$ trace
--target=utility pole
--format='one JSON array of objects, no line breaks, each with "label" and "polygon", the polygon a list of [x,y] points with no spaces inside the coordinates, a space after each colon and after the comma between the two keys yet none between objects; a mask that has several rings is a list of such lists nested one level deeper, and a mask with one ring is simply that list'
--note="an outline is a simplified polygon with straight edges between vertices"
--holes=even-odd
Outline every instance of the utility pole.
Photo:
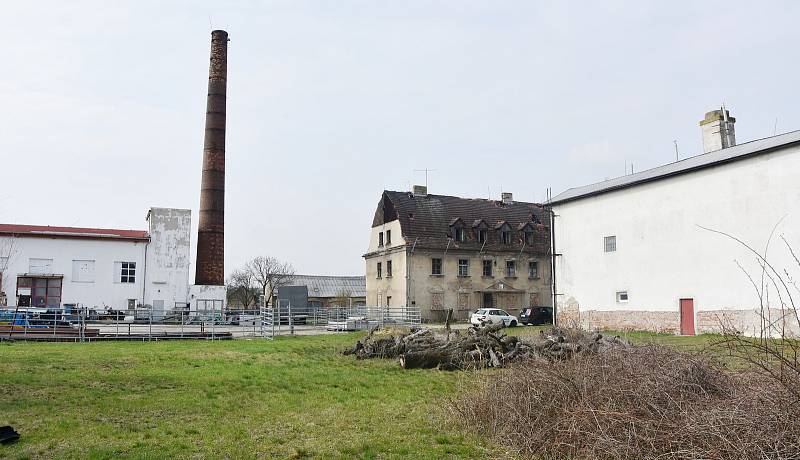
[{"label": "utility pole", "polygon": [[428,186],[428,173],[436,171],[436,169],[415,169],[412,171],[417,172],[424,172],[425,174],[425,183],[426,189]]}]

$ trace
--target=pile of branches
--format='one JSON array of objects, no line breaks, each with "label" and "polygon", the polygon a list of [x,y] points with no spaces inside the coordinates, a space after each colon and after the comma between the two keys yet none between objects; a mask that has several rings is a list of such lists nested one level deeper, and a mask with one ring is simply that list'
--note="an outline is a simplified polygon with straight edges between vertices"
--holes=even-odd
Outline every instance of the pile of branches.
[{"label": "pile of branches", "polygon": [[542,333],[529,339],[504,334],[502,324],[483,327],[471,327],[464,331],[458,330],[436,332],[430,329],[392,330],[372,330],[366,338],[357,342],[355,346],[344,351],[345,355],[355,355],[357,359],[383,358],[398,359],[400,366],[406,369],[423,368],[437,368],[443,370],[479,369],[489,367],[504,367],[513,362],[525,360],[556,361],[570,359],[574,354],[603,352],[613,348],[628,347],[629,343],[617,337],[606,337],[598,333],[593,334],[575,330],[566,331],[554,330],[549,334]]},{"label": "pile of branches", "polygon": [[752,372],[730,372],[701,355],[677,351],[668,347],[652,346],[617,348],[598,354],[581,354],[546,366],[519,364],[501,373],[479,375],[477,387],[466,388],[448,404],[454,421],[471,431],[490,434],[496,441],[526,458],[649,459],[756,459],[800,458],[800,401],[776,381]]}]

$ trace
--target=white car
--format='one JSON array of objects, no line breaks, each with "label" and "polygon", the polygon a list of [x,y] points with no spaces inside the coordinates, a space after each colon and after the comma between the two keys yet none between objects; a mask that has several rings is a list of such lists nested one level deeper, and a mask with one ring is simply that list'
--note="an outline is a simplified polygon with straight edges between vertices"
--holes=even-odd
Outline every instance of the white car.
[{"label": "white car", "polygon": [[473,325],[478,326],[503,323],[506,327],[515,327],[518,323],[517,317],[509,314],[503,310],[495,308],[483,308],[477,310],[471,315],[470,322]]}]

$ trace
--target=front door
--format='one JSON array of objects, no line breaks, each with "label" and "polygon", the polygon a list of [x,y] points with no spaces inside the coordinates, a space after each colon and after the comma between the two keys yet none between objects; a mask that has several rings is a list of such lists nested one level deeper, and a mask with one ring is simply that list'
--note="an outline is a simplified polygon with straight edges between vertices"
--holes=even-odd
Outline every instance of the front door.
[{"label": "front door", "polygon": [[492,293],[483,293],[483,308],[493,308],[493,298]]},{"label": "front door", "polygon": [[686,299],[680,299],[680,331],[681,335],[695,335],[694,314],[694,304],[693,299],[690,298]]}]

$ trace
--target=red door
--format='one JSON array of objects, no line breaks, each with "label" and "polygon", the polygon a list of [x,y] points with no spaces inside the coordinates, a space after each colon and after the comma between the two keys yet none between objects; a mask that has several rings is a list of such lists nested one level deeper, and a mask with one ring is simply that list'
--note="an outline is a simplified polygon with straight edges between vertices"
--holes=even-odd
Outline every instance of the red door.
[{"label": "red door", "polygon": [[690,298],[688,299],[680,299],[680,331],[681,335],[695,335],[694,314],[694,300]]}]

